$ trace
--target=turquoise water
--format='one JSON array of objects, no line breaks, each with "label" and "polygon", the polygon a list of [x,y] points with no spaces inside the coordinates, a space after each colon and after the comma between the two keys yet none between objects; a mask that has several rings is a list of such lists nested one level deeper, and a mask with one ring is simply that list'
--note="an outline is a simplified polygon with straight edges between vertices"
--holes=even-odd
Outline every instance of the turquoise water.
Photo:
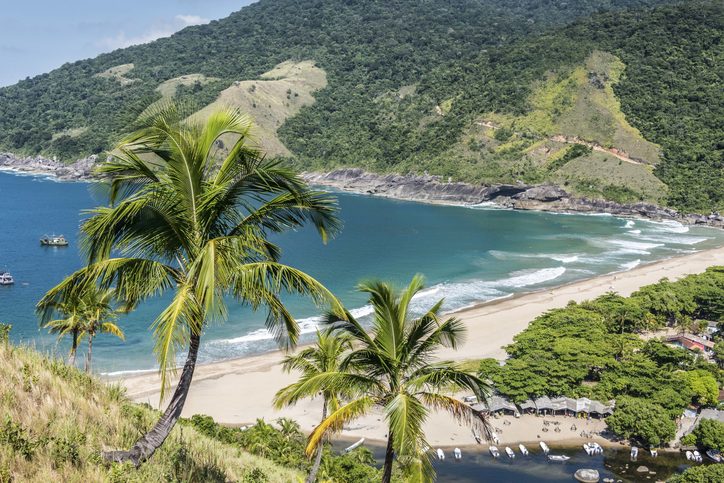
[{"label": "turquoise water", "polygon": [[[724,232],[672,223],[656,223],[605,216],[563,215],[495,209],[428,205],[340,193],[338,197],[345,228],[340,236],[324,246],[311,228],[273,238],[284,249],[283,261],[315,276],[340,297],[345,304],[360,316],[368,313],[364,298],[353,289],[362,278],[377,277],[403,283],[417,272],[425,274],[428,288],[413,304],[420,309],[444,296],[450,310],[521,292],[535,290],[614,271],[628,270],[643,263],[724,244]],[[103,202],[99,189],[88,183],[63,183],[41,178],[0,173],[0,199],[4,200],[0,218],[0,270],[7,269],[16,277],[16,285],[0,288],[0,321],[13,324],[12,338],[52,352],[65,353],[68,347],[39,330],[33,307],[45,291],[83,264],[77,248],[81,211]],[[148,302],[120,321],[127,337],[125,342],[101,336],[94,345],[94,366],[103,373],[152,369],[155,365],[149,326],[168,300],[161,298]],[[255,313],[230,302],[228,322],[209,327],[203,338],[201,357],[204,362],[236,357],[273,349],[274,345],[264,328],[264,313]],[[301,299],[286,299],[306,334],[314,332],[317,310]],[[70,242],[69,248],[40,247],[38,239],[46,233],[64,234]]]}]

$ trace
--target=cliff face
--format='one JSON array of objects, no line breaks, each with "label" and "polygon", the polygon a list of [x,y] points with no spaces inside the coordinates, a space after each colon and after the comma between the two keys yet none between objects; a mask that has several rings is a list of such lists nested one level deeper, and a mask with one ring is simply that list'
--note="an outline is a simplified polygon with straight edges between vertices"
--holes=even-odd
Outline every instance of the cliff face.
[{"label": "cliff face", "polygon": [[707,216],[692,214],[684,215],[673,210],[646,203],[624,204],[603,200],[573,197],[562,188],[552,185],[526,185],[522,184],[510,185],[506,184],[486,186],[455,182],[445,182],[436,176],[404,175],[391,174],[383,175],[366,172],[357,168],[335,170],[328,173],[303,173],[303,178],[310,183],[358,193],[415,201],[449,204],[476,204],[491,202],[506,208],[571,213],[609,213],[614,215],[643,217],[655,220],[674,220],[689,224],[702,224],[724,228],[724,216],[714,214]]},{"label": "cliff face", "polygon": [[20,157],[10,153],[0,153],[0,169],[22,173],[46,175],[50,175],[62,180],[70,180],[75,181],[84,180],[92,178],[92,171],[97,160],[96,155],[81,159],[71,164],[66,164],[59,161],[40,157]]}]

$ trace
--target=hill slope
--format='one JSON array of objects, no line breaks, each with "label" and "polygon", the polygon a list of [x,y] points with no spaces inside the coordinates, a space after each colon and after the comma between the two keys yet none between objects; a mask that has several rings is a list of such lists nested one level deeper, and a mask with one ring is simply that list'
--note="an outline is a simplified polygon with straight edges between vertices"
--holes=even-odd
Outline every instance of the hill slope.
[{"label": "hill slope", "polygon": [[207,437],[190,427],[176,428],[167,442],[152,459],[138,470],[119,465],[105,466],[101,459],[101,450],[129,447],[159,416],[149,409],[126,401],[119,387],[108,386],[58,361],[48,359],[29,349],[14,347],[0,341],[0,471],[0,481],[133,482],[160,481],[268,481],[258,479],[260,474],[272,481],[297,481],[301,474]]},{"label": "hill slope", "polygon": [[[716,1],[669,6],[654,11],[625,11],[673,3],[666,0],[590,0],[571,2],[540,0],[396,0],[388,1],[296,0],[263,0],[220,21],[183,30],[172,37],[71,64],[0,90],[0,148],[23,154],[41,153],[71,159],[105,150],[143,108],[166,95],[195,101],[201,107],[228,100],[252,112],[272,154],[290,157],[303,169],[326,169],[338,166],[356,166],[375,171],[428,172],[470,181],[551,181],[566,184],[575,193],[621,199],[663,201],[688,211],[724,207],[722,156],[717,134],[722,131],[722,5]],[[260,77],[287,61],[313,63],[326,79],[295,89],[290,86],[253,93],[250,88],[263,82],[284,82]],[[580,156],[585,151],[564,152],[553,136],[593,143],[607,149]],[[494,114],[504,129],[497,133],[478,132],[479,123],[493,120]],[[627,163],[620,153],[643,164]],[[705,182],[691,183],[692,175]]]}]

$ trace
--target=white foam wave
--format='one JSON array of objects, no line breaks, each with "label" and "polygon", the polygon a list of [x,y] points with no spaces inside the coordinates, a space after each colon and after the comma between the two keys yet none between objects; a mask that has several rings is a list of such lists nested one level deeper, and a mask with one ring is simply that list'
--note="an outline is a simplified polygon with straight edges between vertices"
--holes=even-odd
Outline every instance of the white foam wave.
[{"label": "white foam wave", "polygon": [[628,250],[647,250],[663,246],[663,243],[648,243],[635,241],[625,240],[615,239],[617,240],[610,240],[610,244],[616,245]]},{"label": "white foam wave", "polygon": [[694,245],[710,239],[706,237],[684,236],[676,234],[671,235],[648,235],[640,237],[638,239],[651,241],[656,242],[660,242],[668,244],[689,245]]},{"label": "white foam wave", "polygon": [[670,220],[665,221],[657,221],[659,222],[650,221],[649,223],[653,225],[656,230],[660,231],[664,231],[674,233],[686,233],[690,231],[690,227],[682,224],[676,221]]},{"label": "white foam wave", "polygon": [[519,288],[536,285],[550,281],[560,277],[566,272],[566,267],[556,267],[537,270],[525,270],[512,273],[511,277],[497,281],[489,282],[491,286],[503,288]]},{"label": "white foam wave", "polygon": [[621,267],[622,271],[627,271],[632,269],[640,265],[641,261],[641,260],[637,259],[637,260],[632,261],[621,264]]},{"label": "white foam wave", "polygon": [[641,234],[641,230],[639,229],[634,229],[636,230],[631,230],[627,231],[627,233],[635,235]]},{"label": "white foam wave", "polygon": [[544,253],[532,254],[509,252],[494,250],[490,250],[488,253],[495,258],[502,260],[507,260],[513,258],[535,258],[550,259],[564,263],[572,263],[579,260],[580,255],[576,254],[548,254]]},{"label": "white foam wave", "polygon": [[140,369],[138,370],[126,370],[106,372],[101,373],[102,376],[114,377],[119,376],[139,374],[151,373],[156,371],[156,369]]},{"label": "white foam wave", "polygon": [[635,222],[632,220],[627,220],[625,226],[627,228],[631,228],[635,226]]}]

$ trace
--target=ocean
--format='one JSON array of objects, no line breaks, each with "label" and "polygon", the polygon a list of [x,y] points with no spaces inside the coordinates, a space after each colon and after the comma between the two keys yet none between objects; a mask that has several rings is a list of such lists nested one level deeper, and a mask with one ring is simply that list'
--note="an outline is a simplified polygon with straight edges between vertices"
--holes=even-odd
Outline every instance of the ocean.
[{"label": "ocean", "polygon": [[[310,273],[335,293],[360,318],[370,313],[363,295],[354,290],[359,281],[376,277],[404,285],[417,272],[425,275],[427,288],[413,302],[413,310],[422,310],[444,296],[446,309],[453,310],[520,293],[542,289],[611,272],[630,270],[638,265],[687,253],[724,245],[724,231],[700,227],[690,227],[671,222],[660,223],[601,215],[571,215],[505,210],[487,206],[439,206],[336,192],[345,229],[325,246],[311,228],[272,237],[283,249],[282,261]],[[57,340],[39,328],[33,307],[46,291],[84,264],[79,247],[79,226],[85,210],[104,203],[103,190],[90,183],[59,182],[38,176],[21,176],[0,172],[0,196],[5,205],[0,213],[0,270],[9,270],[17,280],[15,286],[0,286],[0,322],[13,324],[12,341],[29,344],[47,352],[64,355],[68,350],[67,342]],[[150,325],[169,299],[161,297],[145,302],[136,311],[119,319],[127,338],[124,342],[107,335],[94,341],[94,368],[101,372],[114,374],[155,369]],[[264,328],[265,313],[256,313],[230,300],[228,321],[210,326],[203,335],[200,362],[223,360],[273,350],[276,345]],[[301,298],[284,298],[308,339],[314,332],[319,310]],[[66,248],[40,247],[39,240],[44,234],[64,234],[71,244]]]}]

